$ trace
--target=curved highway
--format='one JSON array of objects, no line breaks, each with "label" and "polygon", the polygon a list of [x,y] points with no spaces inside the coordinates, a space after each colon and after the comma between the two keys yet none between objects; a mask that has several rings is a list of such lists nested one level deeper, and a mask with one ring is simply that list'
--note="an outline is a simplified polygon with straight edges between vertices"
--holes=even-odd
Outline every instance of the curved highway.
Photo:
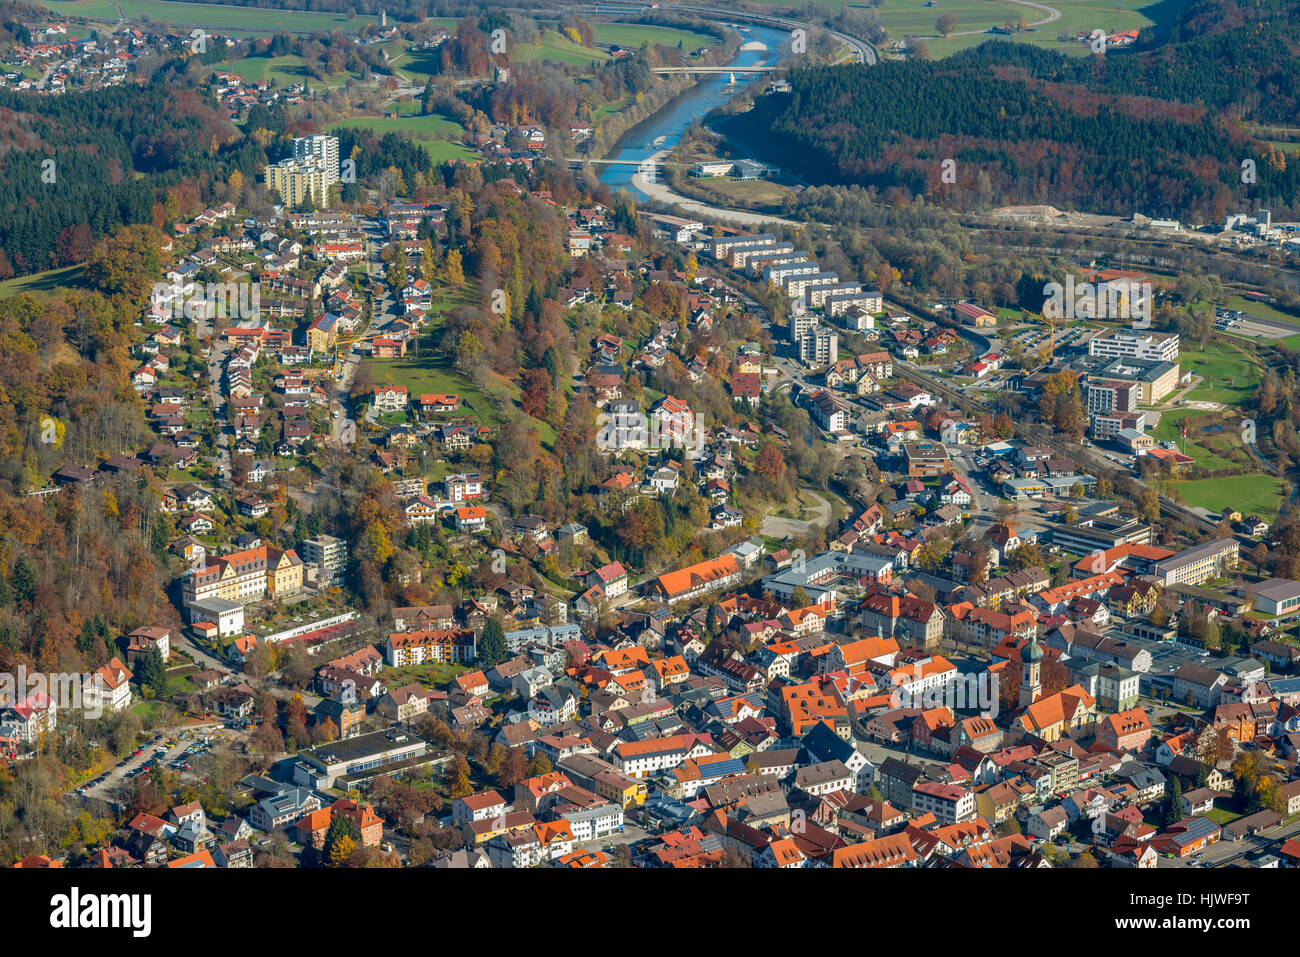
[{"label": "curved highway", "polygon": [[[787,31],[808,26],[807,22],[793,18],[744,12],[730,9],[691,4],[668,3],[659,8],[664,11],[680,11],[724,23],[741,21],[774,27]],[[828,30],[830,34],[847,47],[853,54],[857,62],[875,66],[877,60],[874,49],[866,41],[838,31]],[[591,4],[576,4],[567,9],[582,11],[590,17],[608,16],[617,17],[626,16],[631,11],[618,5],[611,9],[601,10],[601,3]]]},{"label": "curved highway", "polygon": [[[727,9],[681,4],[672,4],[670,9],[678,9],[705,17],[726,21],[742,20],[791,30],[808,26],[806,22],[798,19],[768,15],[743,13]],[[852,51],[857,62],[875,66],[877,61],[875,51],[866,41],[838,31],[828,30],[828,32]]]}]

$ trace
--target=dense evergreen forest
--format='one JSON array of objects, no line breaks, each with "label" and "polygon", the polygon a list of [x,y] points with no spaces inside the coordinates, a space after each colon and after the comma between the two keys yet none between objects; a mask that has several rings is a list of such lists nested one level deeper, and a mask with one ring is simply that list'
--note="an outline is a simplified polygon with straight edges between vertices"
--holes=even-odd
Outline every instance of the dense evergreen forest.
[{"label": "dense evergreen forest", "polygon": [[56,97],[14,92],[0,92],[0,250],[0,278],[81,262],[87,257],[93,241],[123,225],[161,221],[168,189],[186,181],[202,186],[238,167],[247,176],[255,175],[261,152],[251,140],[244,139],[214,107],[211,100],[194,89],[176,86],[169,72],[159,72],[149,84],[72,93]]},{"label": "dense evergreen forest", "polygon": [[[813,67],[792,71],[790,92],[763,97],[752,112],[734,120],[751,141],[771,143],[768,158],[818,184],[859,184],[967,209],[1003,203],[1046,203],[1098,212],[1215,219],[1242,205],[1268,206],[1277,213],[1293,210],[1300,196],[1300,169],[1279,150],[1251,137],[1249,123],[1294,125],[1300,93],[1300,63],[1292,52],[1300,41],[1300,4],[1294,0],[1268,0],[1247,9],[1223,0],[1206,0],[1190,7],[1162,44],[1145,36],[1140,50],[1080,59],[1013,42],[992,41],[937,62],[918,59],[875,66]],[[1243,161],[1253,160],[1254,182],[1243,182]]]}]

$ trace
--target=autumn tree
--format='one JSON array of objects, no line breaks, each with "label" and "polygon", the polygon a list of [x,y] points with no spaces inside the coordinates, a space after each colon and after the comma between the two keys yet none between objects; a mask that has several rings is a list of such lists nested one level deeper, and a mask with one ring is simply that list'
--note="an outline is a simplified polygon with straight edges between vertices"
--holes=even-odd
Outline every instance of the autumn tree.
[{"label": "autumn tree", "polygon": [[465,282],[465,277],[460,250],[452,249],[446,257],[445,274],[447,283],[455,287],[461,287]]},{"label": "autumn tree", "polygon": [[349,861],[362,840],[360,830],[355,820],[348,816],[336,813],[332,818],[328,829],[323,848],[325,859],[331,867],[343,866]]}]

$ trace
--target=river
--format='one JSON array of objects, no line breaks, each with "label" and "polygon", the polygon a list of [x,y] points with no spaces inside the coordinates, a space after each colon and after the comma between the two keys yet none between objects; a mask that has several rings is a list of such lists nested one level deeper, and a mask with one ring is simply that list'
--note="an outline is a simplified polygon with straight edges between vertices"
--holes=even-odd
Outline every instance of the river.
[{"label": "river", "polygon": [[[695,85],[671,100],[659,111],[626,132],[606,158],[613,160],[630,160],[639,163],[657,153],[675,147],[687,128],[717,106],[727,101],[742,87],[752,82],[765,83],[769,81],[769,74],[741,74],[736,77],[736,85],[732,88],[726,75],[704,75]],[[780,55],[780,47],[789,41],[789,33],[755,25],[736,25],[743,39],[742,47],[729,66],[758,66],[776,62]],[[638,166],[616,164],[605,167],[598,180],[615,190],[626,189],[640,199],[647,195],[632,182]],[[752,44],[761,44],[761,48],[746,48]]]}]

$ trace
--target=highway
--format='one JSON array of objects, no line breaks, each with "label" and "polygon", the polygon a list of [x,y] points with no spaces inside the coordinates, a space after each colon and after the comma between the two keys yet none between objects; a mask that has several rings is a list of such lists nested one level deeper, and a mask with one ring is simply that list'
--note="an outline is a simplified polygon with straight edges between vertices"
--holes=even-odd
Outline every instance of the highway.
[{"label": "highway", "polygon": [[[767,15],[743,13],[728,9],[684,4],[672,4],[670,8],[683,10],[705,18],[711,18],[725,22],[740,20],[783,29],[791,29],[805,28],[809,25],[804,21],[792,18]],[[877,59],[874,49],[866,41],[837,31],[828,31],[835,38],[850,49],[857,62],[875,66]]]},{"label": "highway", "polygon": [[[681,11],[725,24],[740,21],[762,25],[784,30],[805,29],[809,26],[806,21],[794,18],[744,12],[731,9],[691,4],[668,3],[659,8],[665,12]],[[856,62],[875,66],[877,58],[874,48],[866,41],[841,32],[828,30],[831,35],[850,50]],[[596,19],[626,15],[646,8],[633,5],[581,4],[566,8]]]}]

